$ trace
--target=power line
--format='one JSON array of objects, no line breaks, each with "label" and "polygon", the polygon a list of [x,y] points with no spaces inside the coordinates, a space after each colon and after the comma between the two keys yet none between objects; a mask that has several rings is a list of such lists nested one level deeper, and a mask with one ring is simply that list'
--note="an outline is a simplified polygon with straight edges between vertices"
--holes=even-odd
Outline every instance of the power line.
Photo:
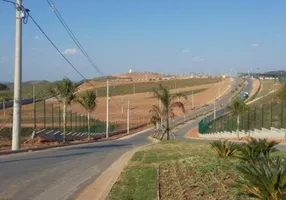
[{"label": "power line", "polygon": [[105,76],[104,74],[95,63],[88,54],[84,48],[73,33],[71,29],[69,27],[64,19],[56,7],[52,0],[46,0],[46,1],[49,5],[52,10],[55,14],[58,19],[70,36],[80,50],[90,63],[92,66],[100,75]]},{"label": "power line", "polygon": [[[90,63],[92,66],[100,75],[105,76],[105,75],[99,68],[91,58],[88,54],[84,48],[73,33],[62,16],[52,0],[46,0],[46,1],[49,5],[52,10],[55,14],[58,19],[65,29],[71,38],[80,50]],[[110,99],[114,101],[119,107],[120,105],[110,97]],[[90,84],[94,87],[95,87],[91,82]],[[106,78],[105,78],[106,80],[108,79]]]},{"label": "power line", "polygon": [[49,37],[39,25],[31,15],[30,13],[29,16],[34,23],[42,33],[52,45],[65,60],[82,78],[87,81],[87,80],[83,75],[83,74],[79,72],[79,71],[66,57],[59,49]]}]

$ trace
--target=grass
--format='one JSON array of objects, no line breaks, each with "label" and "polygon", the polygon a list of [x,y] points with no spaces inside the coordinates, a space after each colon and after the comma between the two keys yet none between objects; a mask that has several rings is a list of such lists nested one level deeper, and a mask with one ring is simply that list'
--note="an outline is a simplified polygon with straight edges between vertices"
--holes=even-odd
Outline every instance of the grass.
[{"label": "grass", "polygon": [[273,80],[268,80],[264,79],[266,80],[261,80],[262,88],[262,89],[257,96],[257,97],[261,97],[265,95],[266,95],[273,90],[273,86],[275,83],[275,81]]},{"label": "grass", "polygon": [[[252,199],[242,195],[236,186],[236,182],[241,179],[236,169],[239,161],[235,159],[229,159],[227,160],[218,158],[208,143],[198,141],[194,143],[178,141],[165,141],[154,145],[136,153],[122,173],[119,179],[112,189],[107,200],[123,200],[127,199],[138,200],[149,199],[147,200],[157,199],[157,170],[159,167],[160,193],[161,199],[167,200],[180,199],[212,199],[222,200],[237,199]],[[279,155],[286,157],[286,152],[277,152],[272,155]]]},{"label": "grass", "polygon": [[[39,83],[35,85],[35,93],[37,97],[38,98],[42,98],[48,96],[47,92],[46,92],[48,88],[54,85],[54,83],[44,82],[43,83]],[[24,85],[22,88],[22,98],[24,99],[28,98],[32,98],[33,96],[33,85],[29,84],[28,85]],[[9,99],[13,99],[13,90],[10,90],[6,91],[0,91],[0,98],[3,97],[5,97]]]},{"label": "grass", "polygon": [[[168,87],[170,89],[181,88],[190,87],[198,85],[202,85],[216,83],[222,80],[221,78],[191,78],[193,79],[172,80],[168,80],[157,82],[147,82],[131,84],[126,84],[110,86],[109,90],[111,96],[123,95],[130,94],[138,93],[151,92],[154,90],[152,89],[156,87],[161,83],[164,87]],[[99,97],[105,97],[106,95],[106,87],[101,87],[96,89],[98,98]]]}]

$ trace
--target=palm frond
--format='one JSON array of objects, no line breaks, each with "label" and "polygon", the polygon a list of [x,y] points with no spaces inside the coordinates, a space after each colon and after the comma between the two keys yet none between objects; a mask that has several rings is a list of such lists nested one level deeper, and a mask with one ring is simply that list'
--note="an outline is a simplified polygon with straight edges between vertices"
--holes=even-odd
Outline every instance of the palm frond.
[{"label": "palm frond", "polygon": [[65,78],[64,79],[56,83],[54,87],[48,89],[48,93],[52,96],[56,98],[59,102],[63,102],[63,101],[68,105],[72,104],[71,103],[76,97],[77,88],[75,83],[73,83],[70,79],[66,78]]},{"label": "palm frond", "polygon": [[171,104],[171,108],[175,108],[176,107],[182,110],[183,113],[185,113],[185,107],[183,103],[178,101],[179,102],[175,102]]},{"label": "palm frond", "polygon": [[228,107],[231,112],[232,113],[237,116],[238,115],[240,115],[248,111],[249,109],[249,108],[245,102],[244,102],[242,98],[238,97],[239,98],[236,98],[230,107]]},{"label": "palm frond", "polygon": [[210,143],[212,148],[217,154],[220,157],[225,158],[225,159],[234,155],[237,150],[237,144],[230,142],[226,140],[222,141],[215,141]]},{"label": "palm frond", "polygon": [[96,97],[97,99],[95,92],[91,90],[88,90],[84,92],[77,100],[86,111],[91,112],[95,109],[97,104],[96,101]]},{"label": "palm frond", "polygon": [[247,163],[242,163],[236,167],[241,176],[241,180],[238,183],[238,185],[244,193],[250,196],[253,196],[260,199],[275,200],[282,199],[286,199],[286,163],[285,159],[279,158],[278,157],[269,159],[264,154],[260,154],[258,158],[256,163],[251,162]]},{"label": "palm frond", "polygon": [[181,97],[185,99],[186,101],[188,99],[187,95],[186,95],[183,93],[173,93],[171,98],[172,100],[176,100],[177,98],[181,98]]},{"label": "palm frond", "polygon": [[248,141],[248,143],[240,145],[238,149],[238,153],[239,152],[236,156],[242,160],[249,162],[256,162],[258,158],[259,158],[261,154],[267,158],[271,157],[270,156],[270,153],[277,151],[278,150],[274,147],[279,143],[275,141],[269,141],[266,139],[260,139],[250,138]]}]

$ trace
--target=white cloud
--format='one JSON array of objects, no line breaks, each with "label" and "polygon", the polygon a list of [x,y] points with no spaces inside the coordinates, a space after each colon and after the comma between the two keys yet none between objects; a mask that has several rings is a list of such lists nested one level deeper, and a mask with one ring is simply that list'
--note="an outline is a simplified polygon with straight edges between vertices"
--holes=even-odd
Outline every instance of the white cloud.
[{"label": "white cloud", "polygon": [[256,43],[254,43],[250,45],[253,47],[258,47],[260,45]]},{"label": "white cloud", "polygon": [[39,40],[41,38],[38,36],[34,36],[33,40],[34,39],[35,40]]},{"label": "white cloud", "polygon": [[67,55],[71,55],[75,54],[79,52],[76,48],[71,48],[69,49],[65,49],[63,53],[63,54]]},{"label": "white cloud", "polygon": [[204,62],[204,59],[196,56],[191,58],[193,59],[192,60],[195,62]]},{"label": "white cloud", "polygon": [[185,48],[181,50],[181,53],[189,53],[190,51],[190,49],[189,48]]}]

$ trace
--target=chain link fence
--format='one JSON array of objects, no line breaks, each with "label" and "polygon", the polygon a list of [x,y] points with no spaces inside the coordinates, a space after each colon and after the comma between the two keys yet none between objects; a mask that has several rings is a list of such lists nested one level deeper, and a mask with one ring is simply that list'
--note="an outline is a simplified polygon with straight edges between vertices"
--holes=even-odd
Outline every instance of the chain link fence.
[{"label": "chain link fence", "polygon": [[[286,106],[281,103],[271,102],[272,103],[265,104],[258,106],[252,107],[246,112],[240,116],[239,130],[243,130],[247,132],[251,130],[258,129],[267,128],[265,129],[270,129],[271,127],[279,129],[286,127],[285,116],[286,118]],[[211,120],[204,119],[199,122],[199,133],[203,134],[206,133],[211,133],[225,131],[236,131],[238,126],[237,121],[237,116],[235,116],[230,113],[219,117],[214,120],[210,119]]]},{"label": "chain link fence", "polygon": [[[22,124],[21,122],[22,129],[21,136],[26,137],[30,136],[34,130],[39,131],[44,129],[47,131],[51,130],[62,131],[63,129],[63,111],[61,107],[57,104],[50,103],[43,100],[44,101],[39,101],[34,104],[30,104],[22,108]],[[70,111],[68,111],[66,117],[66,132],[72,132],[83,133],[88,131],[88,119],[87,115]],[[13,109],[11,108],[0,110],[0,139],[3,138],[11,139],[12,135],[12,118]],[[90,116],[90,131],[93,133],[106,133],[106,121],[101,121]],[[109,125],[109,132],[125,131],[126,133],[127,127],[127,119],[123,119],[117,120],[110,120]],[[149,116],[130,115],[129,126],[130,130],[143,124],[149,124]]]}]

